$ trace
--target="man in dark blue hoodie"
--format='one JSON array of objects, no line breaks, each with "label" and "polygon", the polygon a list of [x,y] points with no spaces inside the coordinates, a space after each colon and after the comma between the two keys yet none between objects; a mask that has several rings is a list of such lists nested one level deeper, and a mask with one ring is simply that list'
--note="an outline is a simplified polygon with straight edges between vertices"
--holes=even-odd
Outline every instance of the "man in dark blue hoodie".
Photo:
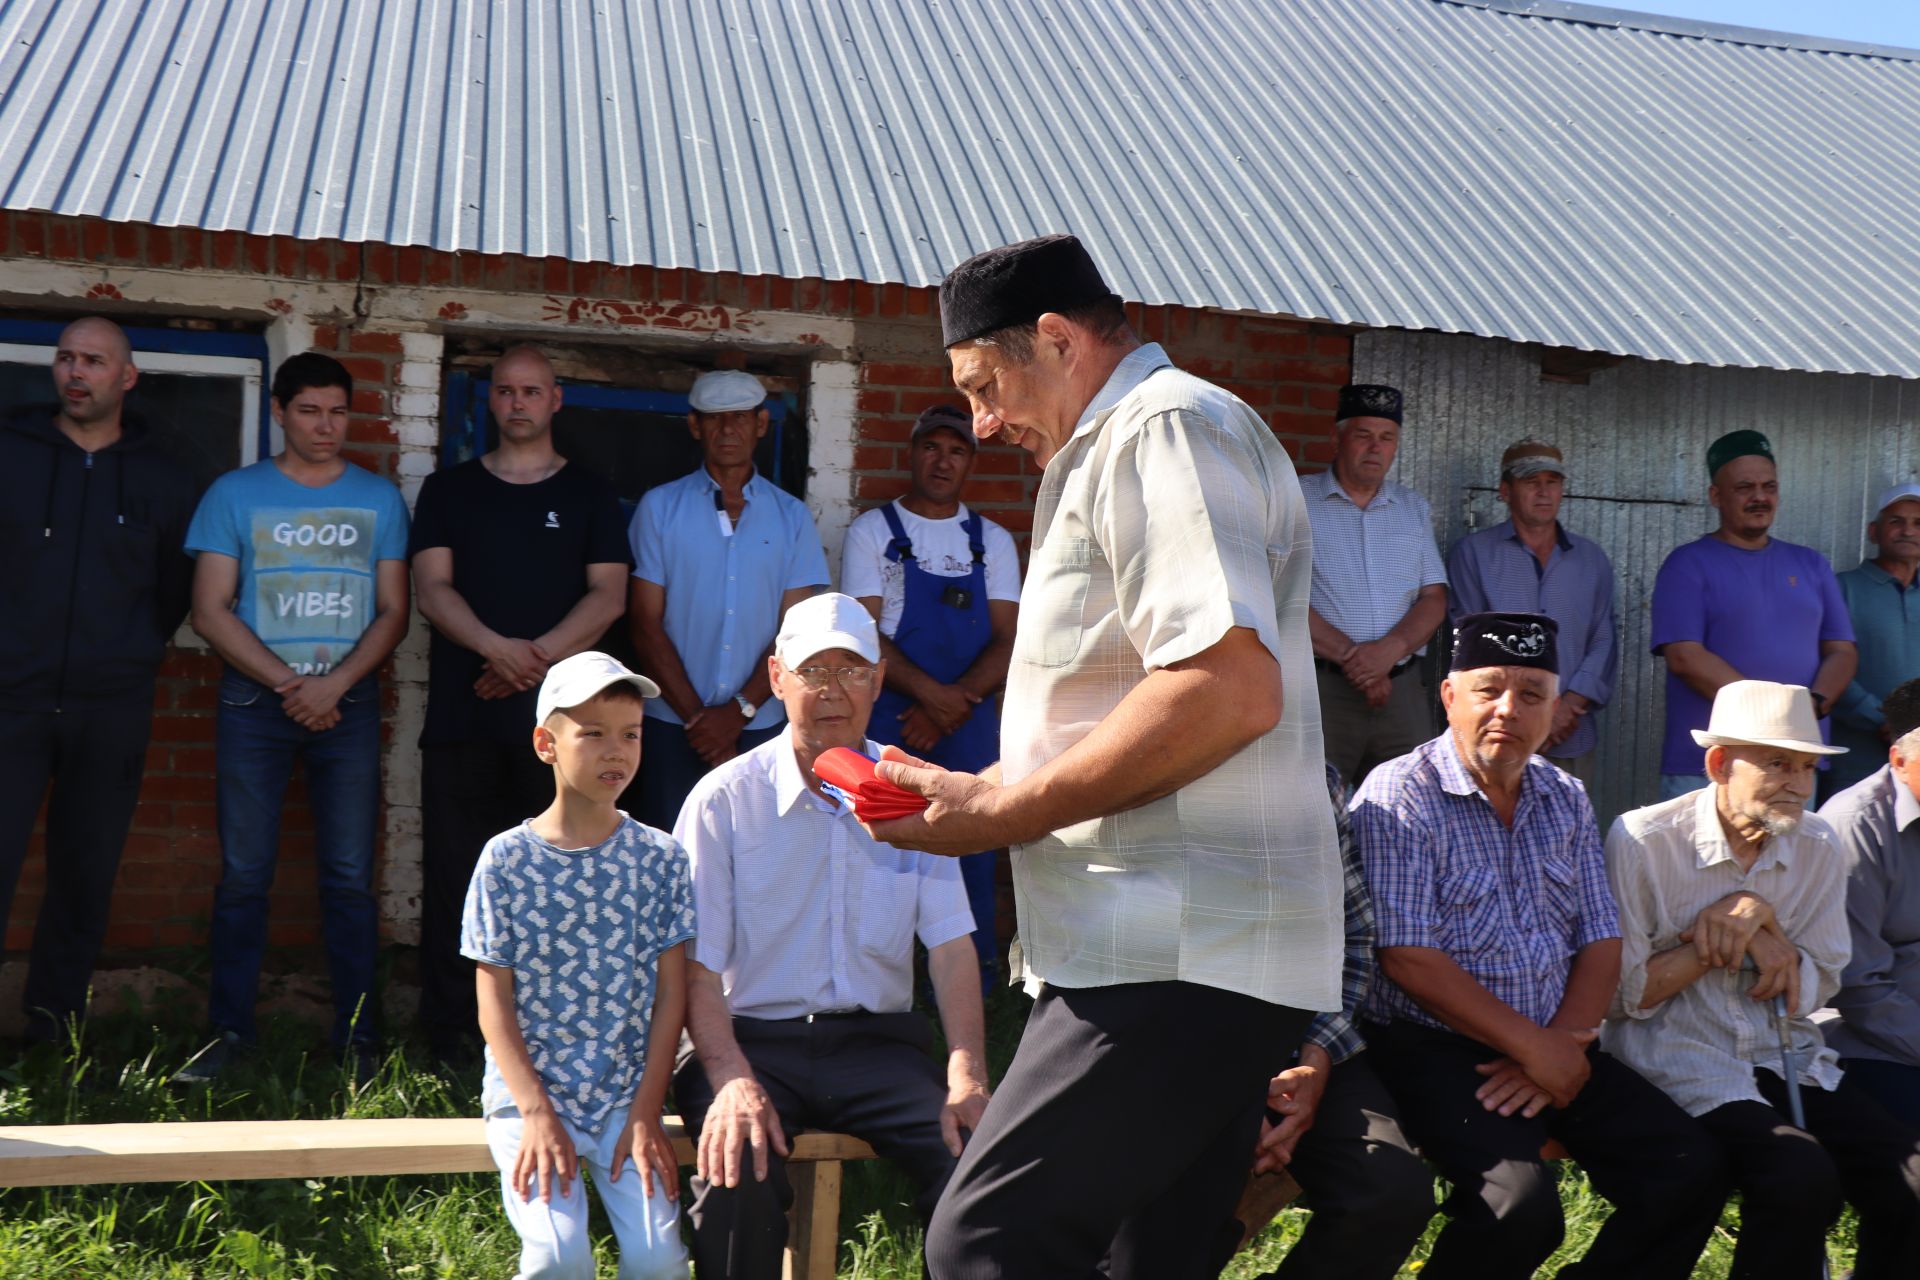
[{"label": "man in dark blue hoodie", "polygon": [[36,924],[24,997],[30,1039],[52,1039],[84,1012],[92,970],[105,934],[115,876],[140,789],[149,735],[156,674],[169,638],[186,614],[193,567],[181,548],[198,493],[190,473],[156,444],[148,427],[123,415],[123,400],[138,378],[127,336],[112,321],[90,316],[71,323],[60,336],[52,369],[58,404],[16,410],[0,430],[0,671],[0,926],[6,921],[37,812],[46,800],[46,889]]}]

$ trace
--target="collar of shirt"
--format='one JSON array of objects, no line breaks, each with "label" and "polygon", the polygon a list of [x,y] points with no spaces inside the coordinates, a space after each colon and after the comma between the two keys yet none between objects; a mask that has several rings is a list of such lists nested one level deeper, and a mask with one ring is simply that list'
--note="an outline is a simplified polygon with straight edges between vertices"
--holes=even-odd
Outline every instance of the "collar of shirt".
[{"label": "collar of shirt", "polygon": [[[1437,779],[1445,792],[1462,798],[1478,796],[1485,799],[1484,790],[1467,769],[1457,741],[1450,728],[1443,732],[1444,747],[1434,752],[1432,757]],[[1518,830],[1523,824],[1533,793],[1532,775],[1534,758],[1530,757],[1523,771],[1511,829]]]},{"label": "collar of shirt", "polygon": [[[756,467],[742,487],[742,496],[749,504],[757,497],[764,482]],[[720,482],[713,477],[703,463],[694,473],[703,479],[709,492],[717,493],[723,491]]]},{"label": "collar of shirt", "polygon": [[1920,589],[1920,575],[1916,575],[1915,579],[1904,586],[1887,571],[1871,559],[1861,561],[1858,571],[1876,583],[1884,585],[1891,584],[1898,591],[1906,591]]},{"label": "collar of shirt", "polygon": [[1889,773],[1893,794],[1894,825],[1897,831],[1903,832],[1920,817],[1920,802],[1916,801],[1911,789],[1889,764],[1881,767]]},{"label": "collar of shirt", "polygon": [[1091,430],[1101,415],[1112,409],[1152,373],[1172,363],[1161,346],[1156,343],[1145,343],[1122,358],[1098,393],[1083,411],[1070,438],[1077,438]]},{"label": "collar of shirt", "polygon": [[[790,723],[786,732],[781,738],[784,748],[776,753],[773,778],[777,812],[784,817],[789,815],[802,800],[811,798],[821,804],[827,812],[837,817],[849,815],[850,810],[845,806],[819,796],[808,787],[797,762],[797,746],[794,740],[794,731]],[[863,741],[861,749],[870,756],[878,757],[881,749],[872,741]]]},{"label": "collar of shirt", "polygon": [[[1723,829],[1716,803],[1717,784],[1710,784],[1695,795],[1694,810],[1694,843],[1698,867],[1703,870],[1722,862],[1737,863]],[[1772,835],[1751,867],[1743,874],[1751,875],[1776,866],[1783,870],[1791,869],[1797,834]]]},{"label": "collar of shirt", "polygon": [[[1531,555],[1531,550],[1521,539],[1513,521],[1509,518],[1492,528],[1504,537],[1518,544]],[[1573,548],[1572,540],[1561,523],[1556,520],[1555,527],[1555,540],[1559,549],[1564,552],[1571,552]]]},{"label": "collar of shirt", "polygon": [[1326,489],[1323,499],[1340,498],[1357,510],[1368,511],[1398,503],[1401,486],[1391,479],[1384,479],[1372,498],[1364,508],[1353,499],[1338,478],[1335,469],[1330,466],[1319,475],[1323,475]]}]

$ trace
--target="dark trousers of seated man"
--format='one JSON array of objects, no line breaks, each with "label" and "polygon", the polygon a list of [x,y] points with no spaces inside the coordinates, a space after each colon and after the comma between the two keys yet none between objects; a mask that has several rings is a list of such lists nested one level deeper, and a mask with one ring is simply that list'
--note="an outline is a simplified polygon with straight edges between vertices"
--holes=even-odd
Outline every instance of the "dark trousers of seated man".
[{"label": "dark trousers of seated man", "polygon": [[1548,1140],[1560,1142],[1614,1209],[1582,1258],[1558,1272],[1562,1280],[1687,1280],[1719,1216],[1731,1184],[1717,1145],[1707,1130],[1646,1079],[1604,1052],[1589,1049],[1590,1077],[1568,1108],[1549,1108],[1531,1119],[1486,1111],[1474,1093],[1486,1080],[1475,1068],[1502,1056],[1497,1050],[1453,1032],[1400,1021],[1362,1024],[1369,1055],[1397,1105],[1408,1135],[1454,1187],[1443,1208],[1451,1219],[1435,1241],[1422,1280],[1527,1280],[1561,1243],[1565,1231],[1556,1173],[1539,1155]]},{"label": "dark trousers of seated man", "polygon": [[1297,1047],[1312,1015],[1234,992],[1186,982],[1164,981],[1076,989],[1046,986],[1030,1014],[1015,1059],[969,1143],[929,1230],[925,1260],[932,1280],[1081,1280],[1099,1273],[1117,1280],[1205,1280],[1247,1172],[1274,1067]]},{"label": "dark trousers of seated man", "polygon": [[[1311,1211],[1304,1233],[1265,1280],[1393,1280],[1435,1211],[1433,1176],[1400,1125],[1396,1107],[1363,1051],[1333,1067],[1310,1128],[1299,1140],[1286,1170],[1302,1189],[1301,1205]],[[1208,1274],[1218,1273],[1231,1262],[1241,1230],[1236,1221],[1222,1239]]]},{"label": "dark trousers of seated man", "polygon": [[[938,1118],[947,1096],[945,1067],[931,1056],[932,1029],[923,1014],[908,1012],[888,1014],[854,1013],[785,1020],[732,1019],[735,1039],[774,1106],[789,1144],[803,1130],[845,1133],[862,1139],[902,1169],[916,1188],[916,1207],[925,1221],[944,1188],[956,1162],[942,1139]],[[767,1180],[753,1180],[751,1151],[742,1153],[743,1182],[733,1190],[696,1176],[690,1181],[694,1263],[700,1280],[779,1280],[793,1195],[784,1160],[769,1148]],[[691,1134],[698,1135],[715,1094],[702,1067],[684,1042],[675,1077],[675,1103]]]},{"label": "dark trousers of seated man", "polygon": [[1750,1100],[1727,1103],[1701,1116],[1701,1122],[1720,1143],[1742,1201],[1740,1230],[1730,1280],[1812,1280],[1819,1275],[1826,1233],[1849,1200],[1860,1214],[1854,1280],[1913,1280],[1920,1275],[1920,1132],[1889,1113],[1849,1076],[1833,1092],[1805,1083],[1801,1090],[1807,1131],[1792,1127],[1785,1079],[1766,1068],[1753,1073],[1766,1104]]}]

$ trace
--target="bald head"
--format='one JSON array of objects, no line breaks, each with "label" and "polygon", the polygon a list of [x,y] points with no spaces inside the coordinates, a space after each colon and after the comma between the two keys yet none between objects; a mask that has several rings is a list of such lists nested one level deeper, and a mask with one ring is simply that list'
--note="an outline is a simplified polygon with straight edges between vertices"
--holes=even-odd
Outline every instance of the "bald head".
[{"label": "bald head", "polygon": [[58,417],[64,430],[84,436],[110,432],[109,438],[118,434],[124,397],[138,379],[130,344],[122,328],[110,320],[98,316],[80,318],[67,326],[58,339],[52,371],[60,408]]},{"label": "bald head", "polygon": [[489,406],[498,427],[500,444],[504,447],[537,445],[549,436],[553,416],[561,406],[562,390],[557,384],[553,366],[544,353],[529,344],[511,347],[497,359],[492,367]]}]

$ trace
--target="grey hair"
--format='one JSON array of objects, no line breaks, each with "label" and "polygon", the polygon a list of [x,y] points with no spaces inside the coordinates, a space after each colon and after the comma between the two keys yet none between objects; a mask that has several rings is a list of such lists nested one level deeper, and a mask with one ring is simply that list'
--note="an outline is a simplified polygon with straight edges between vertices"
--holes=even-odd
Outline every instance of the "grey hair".
[{"label": "grey hair", "polygon": [[1913,759],[1920,757],[1920,727],[1916,727],[1893,741],[1892,746],[1906,758]]}]

